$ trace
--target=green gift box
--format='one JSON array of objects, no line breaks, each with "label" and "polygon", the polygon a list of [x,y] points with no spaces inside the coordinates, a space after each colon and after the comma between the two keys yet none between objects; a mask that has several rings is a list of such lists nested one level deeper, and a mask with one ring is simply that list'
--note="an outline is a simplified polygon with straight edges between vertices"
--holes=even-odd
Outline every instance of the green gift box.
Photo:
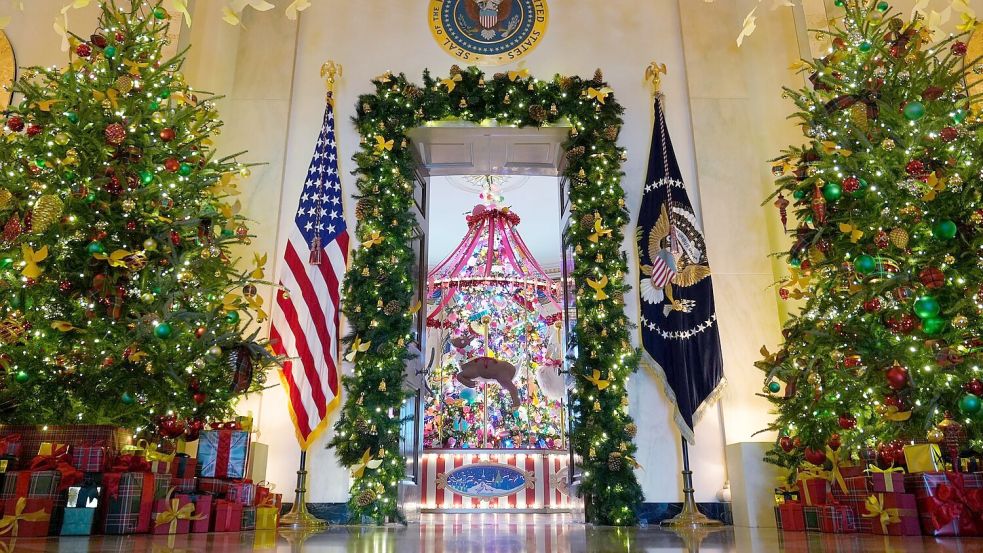
[{"label": "green gift box", "polygon": [[244,506],[242,511],[241,530],[254,530],[256,526],[256,513],[257,515],[256,507],[252,506]]},{"label": "green gift box", "polygon": [[81,536],[90,535],[92,530],[96,509],[83,507],[69,507],[64,510],[61,532],[61,536]]}]

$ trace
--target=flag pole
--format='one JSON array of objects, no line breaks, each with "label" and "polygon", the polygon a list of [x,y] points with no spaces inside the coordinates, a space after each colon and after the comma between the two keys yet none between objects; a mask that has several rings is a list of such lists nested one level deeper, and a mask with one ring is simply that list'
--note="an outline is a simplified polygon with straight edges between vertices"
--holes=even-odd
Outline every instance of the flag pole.
[{"label": "flag pole", "polygon": [[[306,493],[307,472],[306,468],[307,454],[306,448],[301,451],[295,491],[295,498],[290,511],[281,517],[278,527],[301,531],[314,531],[325,526],[327,522],[314,516],[307,510],[306,501]],[[328,59],[320,68],[320,76],[325,79],[327,101],[333,101],[336,78],[342,75],[342,66]]]},{"label": "flag pole", "polygon": [[[685,437],[681,436],[683,468],[682,473],[684,499],[681,512],[671,519],[662,521],[661,526],[680,529],[723,526],[722,522],[707,517],[700,512],[695,502],[693,480],[693,473],[690,467],[688,445]],[[667,75],[667,66],[654,61],[645,69],[645,79],[651,84],[653,91],[653,96],[661,101],[663,97],[661,87],[663,75]],[[656,117],[664,117],[660,110]],[[664,123],[659,121],[659,127],[663,127]],[[666,174],[670,173],[667,165]],[[668,160],[663,161],[668,164]]]}]

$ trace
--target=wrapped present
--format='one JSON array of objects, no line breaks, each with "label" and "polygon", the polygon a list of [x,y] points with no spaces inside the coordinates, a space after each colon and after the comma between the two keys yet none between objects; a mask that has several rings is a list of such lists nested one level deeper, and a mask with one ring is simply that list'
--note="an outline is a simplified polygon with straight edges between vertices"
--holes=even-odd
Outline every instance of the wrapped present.
[{"label": "wrapped present", "polygon": [[256,522],[257,508],[254,506],[243,506],[241,526],[241,530],[245,531],[248,530],[254,530],[256,526]]},{"label": "wrapped present", "polygon": [[964,450],[959,453],[958,462],[959,472],[972,473],[980,472],[983,467],[983,463],[981,463],[981,457],[978,452],[971,450]]},{"label": "wrapped present", "polygon": [[172,487],[164,499],[157,500],[153,514],[154,524],[152,533],[160,535],[189,534],[192,520],[196,520],[195,506],[188,494],[175,494]]},{"label": "wrapped present", "polygon": [[212,531],[217,532],[237,532],[241,530],[243,514],[243,506],[237,503],[219,499],[214,501],[215,506],[214,510],[212,526]]},{"label": "wrapped present", "polygon": [[803,505],[804,530],[808,532],[820,532],[821,530],[819,519],[820,519],[820,506],[815,506]]},{"label": "wrapped present", "polygon": [[905,493],[905,488],[904,484],[905,476],[905,472],[903,468],[899,467],[894,467],[886,469],[882,469],[875,465],[871,465],[869,468],[873,492],[882,493]]},{"label": "wrapped present", "polygon": [[842,475],[844,479],[865,476],[866,469],[864,463],[842,462],[839,466]]},{"label": "wrapped present", "polygon": [[846,477],[845,481],[847,485],[848,491],[846,495],[861,495],[865,498],[871,493],[873,488],[871,478],[864,475],[865,476]]},{"label": "wrapped present", "polygon": [[256,506],[255,524],[255,528],[257,531],[266,530],[276,530],[277,527],[280,510],[274,506],[270,505],[271,506]]},{"label": "wrapped present", "polygon": [[172,486],[175,487],[176,491],[182,493],[194,493],[197,489],[197,480],[194,476],[190,478],[172,478]]},{"label": "wrapped present", "polygon": [[241,479],[245,477],[250,435],[248,431],[221,429],[203,431],[199,439],[198,454],[199,476],[235,479]]},{"label": "wrapped present", "polygon": [[848,493],[848,488],[845,482],[846,475],[844,472],[845,469],[849,475],[855,476],[855,466],[852,462],[840,460],[839,455],[842,450],[838,448],[836,450],[826,445],[826,457],[831,467],[827,474],[831,490],[837,490],[841,493]]},{"label": "wrapped present", "polygon": [[254,506],[256,497],[255,486],[252,482],[246,481],[233,481],[230,485],[226,494],[226,499],[237,502],[245,506]]},{"label": "wrapped present", "polygon": [[274,499],[274,503],[275,505],[278,509],[282,509],[282,499],[283,495],[280,493],[275,493],[271,495]]},{"label": "wrapped present", "polygon": [[825,504],[829,493],[829,483],[827,477],[827,473],[815,467],[811,467],[800,471],[798,478],[798,487],[800,495],[806,506],[813,506]]},{"label": "wrapped present", "polygon": [[873,520],[872,533],[882,535],[899,535],[912,536],[921,534],[915,496],[911,494],[895,493],[877,493],[867,498],[864,512],[862,516]]},{"label": "wrapped present", "polygon": [[255,503],[257,506],[267,504],[267,498],[273,498],[272,490],[275,489],[275,484],[265,481],[261,481],[255,485]]},{"label": "wrapped present", "polygon": [[72,465],[78,470],[82,472],[103,472],[108,468],[110,461],[109,449],[106,445],[105,441],[100,440],[95,442],[86,442],[72,448]]},{"label": "wrapped present", "polygon": [[267,444],[256,442],[252,442],[250,445],[247,466],[247,471],[246,478],[256,482],[264,481],[267,476],[267,468],[269,449]]},{"label": "wrapped present", "polygon": [[938,428],[942,431],[943,439],[941,445],[943,456],[955,464],[960,452],[965,448],[967,441],[967,434],[964,426],[955,420],[948,411],[946,413],[943,421],[938,424]]},{"label": "wrapped present", "polygon": [[21,497],[52,499],[57,499],[60,495],[62,473],[56,470],[21,470],[19,471],[8,471],[4,478],[2,491],[0,491],[0,500],[4,501]]},{"label": "wrapped present", "polygon": [[48,535],[51,519],[51,514],[54,508],[52,499],[20,497],[8,499],[4,503],[4,515],[0,520],[0,536],[5,535],[13,537],[43,537]]},{"label": "wrapped present", "polygon": [[50,457],[69,454],[70,445],[66,443],[48,442],[42,442],[39,446],[37,456],[46,456]]},{"label": "wrapped present", "polygon": [[983,534],[983,475],[952,472],[925,472],[907,476],[906,486],[915,494],[922,532],[926,535],[939,536],[979,536]]},{"label": "wrapped present", "polygon": [[60,535],[65,536],[86,536],[91,534],[92,532],[95,515],[97,509],[85,507],[69,507],[64,510],[61,528]]},{"label": "wrapped present", "polygon": [[17,458],[21,456],[22,446],[21,435],[18,433],[8,433],[10,434],[0,435],[0,455],[7,457]]},{"label": "wrapped present", "polygon": [[82,482],[84,475],[71,464],[71,459],[68,446],[62,445],[54,444],[49,448],[42,448],[42,451],[49,452],[40,454],[33,459],[28,467],[30,471],[56,471],[60,473],[60,477],[58,481],[58,491],[65,491],[69,487]]},{"label": "wrapped present", "polygon": [[172,470],[172,474],[177,478],[191,478],[195,477],[197,465],[197,459],[184,453],[177,453],[173,459]]},{"label": "wrapped present", "polygon": [[16,458],[12,458],[5,456],[0,456],[0,474],[6,473],[10,468],[11,470],[16,463]]},{"label": "wrapped present", "polygon": [[192,494],[190,497],[195,506],[195,517],[191,524],[191,533],[209,533],[211,525],[214,497],[208,494]]},{"label": "wrapped present", "polygon": [[914,445],[905,445],[903,449],[907,467],[909,473],[930,472],[937,472],[945,470],[945,465],[940,448],[937,444],[916,444]]},{"label": "wrapped present", "polygon": [[857,514],[847,505],[836,504],[819,506],[819,518],[820,530],[825,533],[835,533],[839,534],[854,533],[858,531],[857,518]]},{"label": "wrapped present", "polygon": [[200,491],[209,493],[217,497],[224,498],[232,485],[231,481],[215,478],[200,477],[197,479],[198,483],[198,490]]},{"label": "wrapped present", "polygon": [[151,530],[152,515],[155,501],[166,496],[170,481],[170,475],[163,475],[146,472],[111,472],[103,474],[103,482],[106,498],[106,505],[102,523],[103,532],[107,534],[123,534],[146,533]]},{"label": "wrapped present", "polygon": [[17,468],[25,468],[31,459],[30,454],[39,450],[42,442],[66,444],[74,447],[86,443],[104,441],[109,451],[110,457],[116,454],[122,446],[132,442],[132,432],[128,430],[109,425],[77,425],[55,426],[25,425],[14,425],[0,424],[0,436],[11,434],[19,434],[22,446],[21,450],[27,454],[20,457],[20,464]]},{"label": "wrapped present", "polygon": [[254,419],[253,418],[252,412],[248,412],[247,415],[240,415],[235,418],[235,421],[237,425],[236,428],[247,432],[252,432],[253,430]]}]

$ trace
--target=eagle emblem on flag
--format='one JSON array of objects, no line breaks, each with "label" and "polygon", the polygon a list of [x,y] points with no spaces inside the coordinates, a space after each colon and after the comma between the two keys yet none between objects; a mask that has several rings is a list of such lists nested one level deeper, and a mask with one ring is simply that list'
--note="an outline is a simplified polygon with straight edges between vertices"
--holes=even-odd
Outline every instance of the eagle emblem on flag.
[{"label": "eagle emblem on flag", "polygon": [[[692,213],[681,206],[673,205],[674,221],[670,224],[670,215],[664,203],[654,226],[649,231],[647,241],[647,251],[651,264],[644,264],[640,266],[641,273],[647,278],[640,281],[640,293],[642,300],[647,303],[657,305],[667,300],[664,310],[666,316],[672,311],[691,312],[695,304],[694,300],[674,298],[673,286],[691,287],[711,275],[705,252],[705,245],[702,234],[696,225]],[[639,233],[644,231],[639,227]]]}]

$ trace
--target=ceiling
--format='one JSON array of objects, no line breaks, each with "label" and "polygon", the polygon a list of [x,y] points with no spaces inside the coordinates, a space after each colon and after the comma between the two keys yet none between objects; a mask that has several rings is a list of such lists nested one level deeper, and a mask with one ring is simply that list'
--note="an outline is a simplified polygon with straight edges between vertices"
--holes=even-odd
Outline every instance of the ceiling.
[{"label": "ceiling", "polygon": [[[516,183],[508,182],[502,185],[504,200],[501,204],[509,207],[522,219],[517,230],[543,269],[559,267],[561,258],[558,178],[554,177],[534,176],[515,176]],[[468,184],[462,177],[433,176],[430,185],[430,197],[428,263],[431,268],[448,256],[460,242],[467,230],[466,216],[479,201],[479,188],[467,192]]]}]

